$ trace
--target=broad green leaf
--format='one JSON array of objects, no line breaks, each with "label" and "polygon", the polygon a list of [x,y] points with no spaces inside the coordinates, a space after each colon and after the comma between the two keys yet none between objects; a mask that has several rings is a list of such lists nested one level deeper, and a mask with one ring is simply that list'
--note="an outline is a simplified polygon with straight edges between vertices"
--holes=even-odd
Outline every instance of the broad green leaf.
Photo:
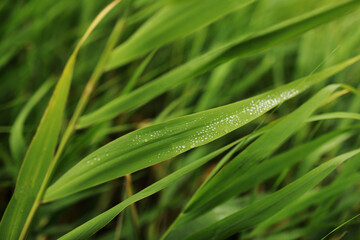
[{"label": "broad green leaf", "polygon": [[[87,239],[106,225],[127,207],[136,202],[149,196],[162,190],[177,181],[182,177],[187,174],[193,171],[227,150],[245,139],[241,139],[222,148],[217,150],[198,160],[182,168],[158,181],[148,187],[133,195],[117,205],[98,216],[92,219],[78,227],[72,231],[61,237],[60,239],[64,240],[68,240],[75,239],[73,240]],[[254,137],[258,134],[253,134]]]},{"label": "broad green leaf", "polygon": [[[285,118],[275,123],[275,126],[251,144],[222,169],[218,174],[204,185],[200,190],[195,193],[190,201],[185,208],[183,212],[175,222],[173,227],[180,225],[210,210],[220,204],[248,189],[244,183],[250,179],[258,176],[257,169],[253,172],[254,166],[270,155],[277,149],[304,124],[307,119],[339,85],[330,85],[319,92],[296,110]],[[264,163],[264,166],[268,166],[267,163]],[[258,170],[262,171],[261,166]]]},{"label": "broad green leaf", "polygon": [[49,90],[54,83],[51,81],[45,81],[42,85],[32,96],[21,111],[17,117],[11,129],[9,143],[10,141],[10,146],[11,152],[13,156],[19,165],[19,167],[23,158],[24,158],[27,147],[23,134],[23,129],[25,121],[30,112],[42,98]]},{"label": "broad green leaf", "polygon": [[192,235],[185,239],[194,239],[198,240],[203,239],[224,239],[236,233],[253,227],[262,222],[288,205],[322,181],[327,176],[342,163],[360,153],[360,149],[357,149],[334,158],[314,169],[302,177],[278,191],[258,201],[222,220]]},{"label": "broad green leaf", "polygon": [[0,239],[15,240],[24,239],[32,219],[38,207],[45,189],[49,177],[48,172],[51,167],[53,157],[59,136],[68,95],[72,79],[76,58],[80,48],[93,30],[103,18],[119,1],[115,0],[106,7],[95,19],[80,40],[72,54],[67,62],[39,125],[26,154],[20,170],[16,184],[15,191],[5,211],[0,224]]},{"label": "broad green leaf", "polygon": [[158,48],[176,39],[187,35],[199,29],[204,27],[217,20],[223,16],[238,9],[254,2],[256,0],[225,0],[221,1],[215,0],[177,0],[175,1],[171,1],[141,27],[126,41],[114,50],[108,62],[107,68],[108,70],[125,64],[137,58],[142,56],[150,51]]},{"label": "broad green leaf", "polygon": [[318,26],[350,12],[355,9],[360,3],[358,0],[351,0],[315,11],[309,14],[302,15],[279,24],[273,27],[257,33],[252,34],[246,37],[235,40],[190,61],[165,74],[145,85],[127,95],[121,96],[113,100],[94,112],[85,115],[79,119],[78,126],[80,128],[86,127],[98,122],[108,120],[125,111],[132,110],[148,102],[154,98],[184,82],[189,80],[219,65],[237,57],[245,57],[254,54],[300,35],[305,32]]},{"label": "broad green leaf", "polygon": [[182,178],[185,175],[195,170],[201,166],[205,164],[214,158],[237,144],[245,144],[262,134],[266,131],[272,127],[267,126],[255,132],[213,152],[207,155],[196,161],[191,163],[184,167],[158,181],[146,188],[135,194],[130,197],[107,211],[83,224],[67,234],[61,237],[60,239],[65,240],[75,239],[78,240],[83,239],[87,239],[106,225],[127,207],[134,203],[160,191],[167,187],[171,186],[175,182]]},{"label": "broad green leaf", "polygon": [[66,173],[52,185],[48,189],[45,195],[46,201],[51,201],[71,194],[142,169],[176,156],[191,149],[205,144],[215,140],[253,120],[284,101],[293,97],[305,90],[315,83],[322,81],[360,59],[360,57],[357,57],[319,73],[298,80],[258,96],[221,107],[175,119],[164,123],[158,124],[135,131],[123,136],[92,153],[83,159]]}]

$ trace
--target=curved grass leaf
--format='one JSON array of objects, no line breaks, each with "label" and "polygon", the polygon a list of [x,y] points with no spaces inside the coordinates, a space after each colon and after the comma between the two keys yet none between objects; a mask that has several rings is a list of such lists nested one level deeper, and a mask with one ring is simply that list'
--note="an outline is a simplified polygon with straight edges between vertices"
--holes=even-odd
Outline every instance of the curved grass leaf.
[{"label": "curved grass leaf", "polygon": [[[283,119],[275,123],[271,130],[267,132],[251,144],[222,169],[216,176],[205,184],[200,190],[195,193],[190,201],[185,208],[183,213],[175,222],[172,227],[173,228],[199,216],[238,194],[247,189],[243,182],[248,180],[246,179],[253,176],[247,176],[247,173],[251,173],[254,166],[274,152],[278,148],[296,131],[304,124],[307,119],[321,104],[339,85],[332,85],[325,88],[319,92],[295,111]],[[269,167],[266,162],[264,165]],[[258,176],[255,170],[255,176]]]},{"label": "curved grass leaf", "polygon": [[0,224],[0,239],[15,240],[24,239],[32,219],[37,209],[45,188],[48,176],[48,172],[55,150],[60,132],[62,121],[73,74],[74,67],[79,50],[87,38],[100,21],[119,1],[114,1],[105,8],[95,19],[79,42],[69,59],[63,71],[39,125],[26,154],[19,173],[14,193],[7,207]]},{"label": "curved grass leaf", "polygon": [[108,120],[125,111],[132,110],[148,102],[152,99],[184,82],[193,78],[221,64],[237,57],[245,57],[254,54],[300,35],[305,32],[329,21],[353,11],[360,3],[358,0],[351,0],[315,11],[309,14],[302,15],[279,24],[273,27],[226,44],[221,47],[192,60],[177,68],[165,74],[127,95],[121,96],[113,100],[94,112],[85,115],[80,118],[77,127],[80,128],[86,127],[98,122]]},{"label": "curved grass leaf", "polygon": [[15,191],[1,221],[0,228],[0,239],[22,239],[24,238],[31,219],[38,201],[38,196],[55,150],[60,130],[66,102],[67,97],[70,86],[75,60],[74,54],[69,60],[57,85],[53,95],[39,125],[35,135],[27,152],[18,176]]},{"label": "curved grass leaf", "polygon": [[215,0],[184,0],[177,0],[169,3],[135,32],[129,39],[114,50],[108,62],[107,67],[108,70],[125,64],[135,59],[176,39],[177,38],[185,36],[197,30],[210,24],[225,15],[249,4],[254,2],[256,0],[225,0],[221,1]]},{"label": "curved grass leaf", "polygon": [[238,144],[246,143],[257,137],[272,128],[267,126],[249,135],[215,151],[188,165],[165,177],[137,193],[110,209],[96,217],[83,224],[60,238],[62,240],[74,240],[87,239],[106,225],[127,207],[134,203],[160,191],[169,186],[180,179],[185,175],[193,171],[211,160],[220,154],[233,147]]},{"label": "curved grass leaf", "polygon": [[240,127],[288,99],[293,97],[305,90],[315,83],[322,81],[357,61],[360,60],[359,56],[321,72],[298,80],[258,96],[221,107],[183,117],[163,123],[144,128],[125,135],[97,150],[83,159],[52,185],[48,189],[45,195],[45,201],[51,201],[128,174],[174,157],[193,148],[206,144]]},{"label": "curved grass leaf", "polygon": [[19,165],[20,167],[21,162],[24,157],[27,148],[23,134],[23,129],[25,121],[30,112],[42,98],[49,90],[54,83],[51,81],[46,81],[33,95],[26,104],[19,114],[14,123],[11,129],[9,142],[11,152],[13,156]]},{"label": "curved grass leaf", "polygon": [[334,113],[329,113],[321,114],[314,116],[311,117],[307,120],[310,121],[318,121],[332,119],[347,119],[360,120],[360,114],[356,113],[342,112],[332,112]]},{"label": "curved grass leaf", "polygon": [[[295,201],[260,224],[256,228],[252,233],[252,235],[254,234],[263,232],[265,229],[287,217],[289,217],[302,210],[308,207],[317,203],[320,203],[327,200],[332,198],[360,181],[360,174],[355,174],[340,181],[334,182],[328,186],[325,187],[317,191],[314,191]],[[359,159],[359,155],[356,155],[357,159]]]},{"label": "curved grass leaf", "polygon": [[360,153],[360,149],[357,149],[334,158],[314,169],[302,177],[278,191],[268,196],[261,200],[256,202],[226,218],[192,235],[185,239],[194,239],[198,240],[205,239],[224,239],[236,233],[253,227],[262,222],[288,205],[315,186],[320,182],[342,163]]},{"label": "curved grass leaf", "polygon": [[[148,187],[133,195],[117,205],[96,217],[83,224],[72,231],[65,235],[60,238],[62,240],[74,240],[87,239],[106,225],[128,206],[153,194],[158,192],[171,185],[185,175],[193,171],[211,160],[240,142],[241,142],[245,139],[243,138],[213,152],[202,158],[182,168],[158,181]],[[251,135],[254,137],[258,134],[256,133]]]},{"label": "curved grass leaf", "polygon": [[[242,193],[252,188],[256,185],[290,167],[316,151],[326,152],[335,145],[343,142],[349,138],[352,134],[347,131],[340,130],[342,131],[337,131],[326,134],[312,141],[275,156],[268,160],[260,164],[239,177],[238,184],[239,188],[237,192]],[[183,239],[194,232],[194,229],[200,230],[200,227],[195,227],[193,226],[191,232],[188,227],[199,221],[207,213],[175,229],[167,236],[167,239]],[[216,213],[222,217],[223,213]],[[205,227],[203,223],[201,227],[201,228]],[[215,207],[212,211],[216,209]]]},{"label": "curved grass leaf", "polygon": [[132,90],[136,85],[141,75],[144,71],[153,57],[156,52],[157,51],[154,51],[150,53],[139,66],[134,73],[126,85],[121,93],[121,95],[127,94],[132,91]]}]

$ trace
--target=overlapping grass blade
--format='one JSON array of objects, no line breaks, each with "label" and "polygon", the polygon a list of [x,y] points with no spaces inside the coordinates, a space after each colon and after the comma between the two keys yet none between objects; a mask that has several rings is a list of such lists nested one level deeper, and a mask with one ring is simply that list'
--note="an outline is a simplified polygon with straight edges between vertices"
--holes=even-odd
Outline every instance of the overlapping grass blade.
[{"label": "overlapping grass blade", "polygon": [[63,117],[72,78],[76,58],[80,48],[93,30],[101,20],[119,1],[114,1],[103,10],[89,27],[84,35],[80,40],[74,51],[68,60],[47,107],[30,145],[28,149],[20,170],[16,185],[15,191],[7,207],[0,224],[0,239],[16,240],[25,238],[28,228],[42,197],[48,178],[48,172],[55,150],[60,132]]},{"label": "overlapping grass blade", "polygon": [[139,79],[141,75],[144,71],[155,54],[157,52],[154,50],[153,52],[148,55],[137,69],[132,76],[126,85],[121,93],[121,95],[123,95],[127,94],[132,91]]},{"label": "overlapping grass blade", "polygon": [[148,102],[154,98],[174,87],[203,73],[214,68],[214,67],[237,57],[243,57],[251,55],[274,46],[280,43],[298,36],[307,31],[352,11],[360,4],[359,0],[350,0],[327,7],[289,20],[261,32],[252,34],[244,38],[233,41],[190,61],[179,67],[165,74],[127,95],[121,96],[113,100],[94,112],[85,115],[79,119],[78,127],[80,128],[88,126],[98,122],[110,119],[125,111],[132,110]]},{"label": "overlapping grass blade", "polygon": [[5,212],[0,225],[0,238],[5,239],[23,239],[31,219],[38,204],[38,196],[55,150],[56,145],[60,131],[64,110],[72,76],[75,60],[75,54],[69,60],[58,83],[56,88],[29,148],[24,159],[18,178],[14,194]]},{"label": "overlapping grass blade", "polygon": [[[190,201],[185,208],[184,211],[175,222],[172,227],[173,228],[199,216],[215,207],[225,201],[247,189],[243,182],[254,176],[247,176],[246,173],[257,174],[253,177],[258,177],[257,172],[251,172],[251,169],[262,160],[270,155],[277,149],[296,131],[304,124],[307,119],[339,85],[330,85],[319,92],[295,111],[280,121],[276,122],[274,127],[251,144],[220,171],[214,178],[209,181],[200,189],[195,193]],[[267,163],[264,163],[264,166],[268,166]]]},{"label": "overlapping grass blade", "polygon": [[359,60],[359,56],[324,71],[290,83],[255,97],[221,107],[187,116],[138,130],[124,136],[108,144],[89,155],[83,159],[75,166],[66,173],[48,189],[45,195],[46,202],[66,196],[79,191],[150,166],[212,141],[238,128],[261,115],[286,100],[295,96],[308,88],[314,84],[322,81]]},{"label": "overlapping grass blade", "polygon": [[310,121],[318,121],[332,119],[347,119],[360,120],[360,114],[356,113],[344,112],[332,112],[334,113],[329,113],[321,114],[314,116],[313,116],[307,120]]},{"label": "overlapping grass blade", "polygon": [[[346,189],[350,187],[359,182],[360,178],[360,174],[355,174],[351,176],[346,178],[345,178],[340,181],[335,181],[334,183],[319,190],[311,192],[308,194],[290,204],[286,207],[272,216],[270,218],[258,225],[252,234],[260,233],[273,224],[293,215],[298,212],[312,205],[323,202],[334,197]],[[359,155],[353,158],[359,159]]]},{"label": "overlapping grass blade", "polygon": [[256,0],[225,0],[221,1],[215,0],[205,0],[185,1],[178,0],[174,1],[170,1],[162,9],[135,32],[129,39],[114,50],[108,62],[107,69],[111,69],[125,64],[135,59],[176,39],[187,35],[197,30],[210,24],[225,15],[249,4],[254,2]]},{"label": "overlapping grass blade", "polygon": [[49,90],[54,83],[51,81],[46,81],[34,94],[29,100],[19,114],[14,123],[11,129],[10,138],[9,140],[11,152],[13,156],[19,165],[20,166],[23,158],[24,158],[27,147],[23,134],[23,129],[25,121],[30,112],[42,98]]},{"label": "overlapping grass blade", "polygon": [[334,158],[314,169],[302,177],[278,191],[268,196],[263,199],[252,204],[236,213],[186,238],[187,239],[194,239],[198,240],[203,239],[225,239],[233,234],[250,228],[257,225],[271,216],[311,189],[320,182],[342,163],[360,153],[360,149],[357,149]]},{"label": "overlapping grass blade", "polygon": [[[202,158],[182,168],[158,181],[146,188],[128,198],[119,204],[85,223],[62,237],[59,239],[65,240],[78,239],[76,240],[84,239],[88,239],[88,238],[106,225],[122,211],[127,207],[134,203],[151,195],[164,189],[180,179],[185,175],[193,171],[211,160],[240,142],[247,140],[243,138],[213,152]],[[259,133],[255,133],[251,135],[254,137]]]},{"label": "overlapping grass blade", "polygon": [[[320,151],[322,153],[326,152],[334,146],[347,140],[352,134],[347,131],[340,130],[342,131],[337,131],[326,134],[316,139],[271,158],[255,167],[239,177],[238,182],[238,187],[237,192],[241,194],[267,179],[292,166],[316,151]],[[183,239],[194,232],[195,229],[200,230],[200,227],[192,227],[192,231],[186,229],[190,226],[201,220],[204,215],[209,214],[207,213],[196,219],[191,221],[190,221],[169,233],[167,239]],[[270,130],[274,126],[271,126]]]}]

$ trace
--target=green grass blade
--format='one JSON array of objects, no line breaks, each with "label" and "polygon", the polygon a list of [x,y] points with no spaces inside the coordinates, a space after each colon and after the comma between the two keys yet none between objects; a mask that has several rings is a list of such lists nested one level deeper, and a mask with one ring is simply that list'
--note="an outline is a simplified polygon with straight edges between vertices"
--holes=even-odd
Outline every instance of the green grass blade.
[{"label": "green grass blade", "polygon": [[93,30],[103,18],[119,1],[115,0],[106,7],[95,19],[80,40],[66,64],[61,76],[58,82],[39,125],[26,154],[20,170],[16,184],[15,191],[5,211],[0,224],[0,239],[16,240],[25,238],[28,229],[41,200],[49,177],[48,173],[54,154],[60,132],[68,95],[72,79],[74,67],[79,50]]},{"label": "green grass blade", "polygon": [[285,207],[293,201],[311,189],[320,182],[341,164],[350,158],[360,153],[359,149],[343,154],[325,163],[314,169],[302,177],[278,191],[268,196],[261,200],[254,203],[234,214],[216,223],[211,226],[192,235],[185,239],[194,239],[198,240],[203,239],[225,239],[233,234],[250,228],[257,225]]},{"label": "green grass blade", "polygon": [[327,238],[332,234],[347,224],[359,217],[360,217],[360,214],[358,214],[356,215],[343,223],[338,226],[322,238],[321,239],[321,240],[325,240]]},{"label": "green grass blade", "polygon": [[[341,130],[341,131],[332,132],[324,135],[312,141],[275,156],[265,161],[254,168],[248,171],[237,179],[238,187],[237,192],[240,194],[252,188],[265,180],[274,176],[283,170],[292,166],[314,152],[319,151],[322,153],[329,151],[333,147],[347,140],[352,134],[346,131],[345,132]],[[193,224],[198,221],[209,212],[196,219],[188,222],[170,233],[167,239],[172,239],[178,234],[177,239],[183,239],[195,231],[190,232],[190,230],[184,231],[188,226]],[[186,235],[178,233],[181,232],[186,232]],[[193,227],[193,229],[201,230],[199,228]]]},{"label": "green grass blade", "polygon": [[75,60],[75,54],[69,60],[57,85],[53,95],[39,125],[36,133],[27,152],[21,168],[19,174],[14,194],[5,212],[0,225],[0,239],[24,239],[27,230],[31,219],[39,200],[38,197],[44,179],[54,153],[61,127],[67,97],[70,86]]},{"label": "green grass blade", "polygon": [[194,1],[173,1],[168,4],[134,33],[129,39],[114,50],[108,62],[107,68],[108,70],[125,64],[180,37],[185,36],[197,30],[210,24],[225,15],[249,4],[254,2],[256,0],[225,0],[221,1],[215,0],[196,0]]},{"label": "green grass blade", "polygon": [[113,100],[94,112],[85,115],[79,119],[78,127],[83,128],[98,122],[108,120],[125,111],[132,110],[148,102],[154,98],[184,82],[189,80],[221,64],[237,57],[245,57],[254,54],[300,35],[305,32],[329,21],[353,11],[360,3],[358,0],[351,0],[309,13],[284,22],[264,31],[250,35],[250,36],[228,43],[221,47],[192,60],[177,68],[165,74],[127,95],[121,96]]},{"label": "green grass blade", "polygon": [[[275,123],[275,126],[250,145],[221,170],[220,172],[196,193],[185,208],[183,213],[174,224],[173,227],[186,222],[210,210],[225,201],[241,193],[244,189],[243,182],[252,177],[245,174],[252,173],[256,177],[258,176],[256,172],[251,172],[254,167],[262,160],[270,155],[277,149],[304,124],[307,119],[320,105],[339,85],[332,85],[325,88],[318,93],[296,110],[285,118]],[[264,163],[265,167],[268,164]],[[233,176],[237,176],[235,179]]]},{"label": "green grass blade", "polygon": [[356,113],[342,112],[332,112],[334,113],[329,113],[321,114],[314,116],[311,117],[307,120],[310,121],[317,121],[333,119],[347,119],[360,120],[360,114]]},{"label": "green grass blade", "polygon": [[123,95],[127,94],[132,91],[139,79],[141,75],[144,71],[153,57],[156,52],[155,50],[149,54],[144,60],[141,64],[136,70],[126,85],[121,93],[121,95]]},{"label": "green grass blade", "polygon": [[51,81],[46,81],[34,94],[28,101],[17,117],[11,129],[9,142],[12,155],[20,166],[21,162],[25,155],[27,147],[23,134],[23,129],[25,121],[30,112],[43,97],[49,90],[54,83]]},{"label": "green grass blade", "polygon": [[243,138],[215,151],[200,159],[182,168],[158,181],[148,187],[133,195],[127,199],[110,209],[98,216],[92,219],[65,235],[59,239],[65,240],[69,240],[74,239],[74,240],[87,239],[106,225],[127,207],[134,203],[147,197],[158,192],[171,185],[185,175],[193,171],[211,160],[240,142],[244,140]]},{"label": "green grass blade", "polygon": [[210,142],[240,127],[261,115],[284,101],[293,97],[318,82],[322,81],[360,59],[360,57],[357,57],[319,73],[295,81],[255,97],[221,107],[191,115],[183,117],[177,119],[138,130],[119,138],[94,152],[83,159],[75,166],[66,173],[49,188],[45,196],[46,202],[66,196],[79,191],[136,171],[166,160],[194,148]]},{"label": "green grass blade", "polygon": [[[337,182],[333,182],[332,184],[321,189],[317,191],[314,191],[307,195],[295,201],[260,224],[256,227],[252,234],[260,233],[264,231],[265,229],[287,217],[289,217],[302,210],[314,204],[323,202],[328,200],[332,198],[346,189],[360,181],[360,174],[355,174],[342,180]],[[360,156],[356,156],[358,160]]]}]

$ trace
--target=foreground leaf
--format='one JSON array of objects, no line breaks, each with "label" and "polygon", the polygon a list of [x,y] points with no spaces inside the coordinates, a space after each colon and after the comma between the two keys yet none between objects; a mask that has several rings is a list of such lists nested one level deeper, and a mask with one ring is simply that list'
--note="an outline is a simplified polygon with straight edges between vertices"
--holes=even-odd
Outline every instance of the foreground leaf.
[{"label": "foreground leaf", "polygon": [[[127,207],[134,203],[151,195],[160,191],[169,186],[180,179],[185,175],[193,171],[211,160],[240,142],[246,140],[243,138],[230,144],[209,154],[202,158],[182,168],[158,181],[146,188],[128,198],[114,207],[85,223],[60,238],[62,240],[74,240],[87,239],[106,225]],[[257,136],[260,133],[254,133],[246,139],[250,139]]]},{"label": "foreground leaf", "polygon": [[295,96],[316,83],[324,80],[352,64],[360,59],[359,56],[316,74],[298,80],[258,96],[221,107],[183,117],[163,123],[144,128],[125,135],[97,150],[83,159],[53,184],[48,189],[45,195],[45,201],[51,201],[71,194],[142,169],[176,156],[191,149],[205,144],[215,140],[253,120],[279,104]]},{"label": "foreground leaf", "polygon": [[[186,222],[197,217],[210,210],[218,205],[248,189],[246,185],[248,178],[252,178],[258,174],[257,169],[253,172],[255,166],[261,161],[272,154],[276,150],[291,136],[300,128],[301,128],[307,119],[339,85],[332,85],[323,89],[292,113],[285,118],[275,123],[271,130],[267,132],[251,144],[220,171],[214,178],[209,181],[200,189],[195,193],[190,201],[185,208],[183,212],[174,223],[172,227],[184,224]],[[273,167],[265,163],[262,166]]]}]

